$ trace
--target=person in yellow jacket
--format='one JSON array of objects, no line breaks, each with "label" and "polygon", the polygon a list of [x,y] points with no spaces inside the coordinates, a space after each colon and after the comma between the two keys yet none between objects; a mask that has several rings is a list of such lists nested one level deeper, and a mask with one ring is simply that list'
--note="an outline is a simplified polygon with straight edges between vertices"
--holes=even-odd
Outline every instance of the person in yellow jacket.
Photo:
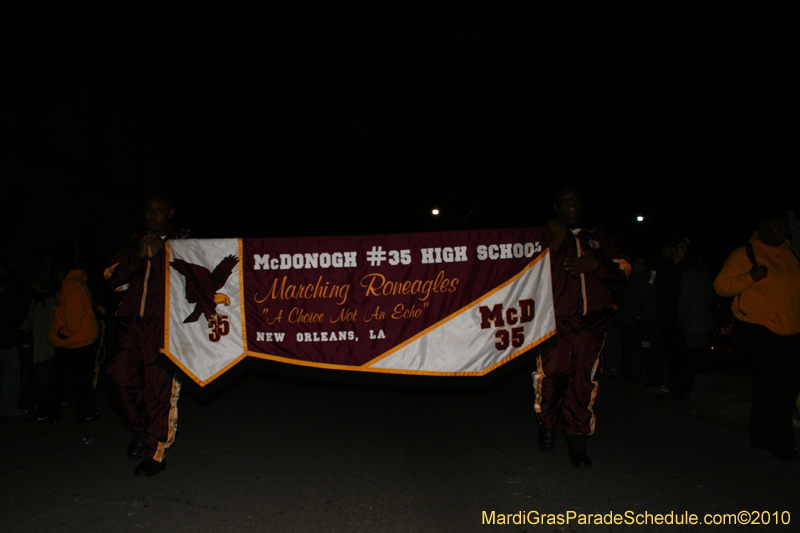
[{"label": "person in yellow jacket", "polygon": [[96,350],[95,342],[99,334],[99,327],[93,308],[91,294],[86,283],[88,277],[84,270],[72,270],[65,276],[56,298],[51,325],[47,335],[48,343],[55,347],[51,372],[51,382],[38,410],[37,417],[38,422],[57,422],[60,416],[62,403],[70,376],[74,378],[75,388],[77,421],[86,422],[95,420],[100,417],[93,388]]},{"label": "person in yellow jacket", "polygon": [[752,447],[770,449],[777,459],[786,460],[798,458],[792,422],[793,405],[800,392],[800,254],[789,244],[788,213],[784,210],[763,217],[747,246],[739,248],[730,254],[714,283],[715,292],[724,297],[733,296],[732,311],[738,322],[740,333],[751,354],[753,369],[753,404],[750,425]]}]

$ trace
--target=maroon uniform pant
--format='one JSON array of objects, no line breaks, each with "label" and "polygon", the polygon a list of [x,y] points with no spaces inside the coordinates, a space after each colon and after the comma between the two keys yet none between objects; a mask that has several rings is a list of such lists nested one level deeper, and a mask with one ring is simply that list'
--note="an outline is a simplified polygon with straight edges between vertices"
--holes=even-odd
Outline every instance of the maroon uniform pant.
[{"label": "maroon uniform pant", "polygon": [[557,336],[558,346],[544,353],[539,357],[536,371],[532,374],[535,393],[535,408],[540,424],[545,427],[555,428],[560,419],[563,423],[565,432],[570,435],[577,433],[590,435],[594,432],[595,418],[592,410],[597,391],[597,384],[595,377],[605,336],[605,317],[586,320],[584,317],[574,317],[568,320],[557,319]]},{"label": "maroon uniform pant", "polygon": [[180,384],[163,356],[159,357],[163,339],[163,319],[134,318],[122,317],[119,324],[116,352],[107,370],[112,383],[111,391],[112,403],[125,424],[133,433],[145,436],[146,448],[143,456],[162,462],[166,450],[174,440],[177,427],[177,403],[180,390]]}]

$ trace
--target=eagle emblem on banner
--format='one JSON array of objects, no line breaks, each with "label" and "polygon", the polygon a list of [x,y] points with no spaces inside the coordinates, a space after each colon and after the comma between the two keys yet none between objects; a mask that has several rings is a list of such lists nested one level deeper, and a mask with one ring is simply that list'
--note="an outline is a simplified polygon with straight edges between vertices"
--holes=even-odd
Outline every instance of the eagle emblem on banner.
[{"label": "eagle emblem on banner", "polygon": [[178,259],[171,261],[170,265],[185,277],[185,296],[187,301],[195,305],[194,310],[182,323],[189,323],[197,321],[202,314],[209,321],[209,327],[220,318],[225,318],[216,311],[217,304],[230,305],[230,298],[226,295],[218,292],[225,284],[239,260],[235,255],[228,255],[211,271],[205,267]]}]

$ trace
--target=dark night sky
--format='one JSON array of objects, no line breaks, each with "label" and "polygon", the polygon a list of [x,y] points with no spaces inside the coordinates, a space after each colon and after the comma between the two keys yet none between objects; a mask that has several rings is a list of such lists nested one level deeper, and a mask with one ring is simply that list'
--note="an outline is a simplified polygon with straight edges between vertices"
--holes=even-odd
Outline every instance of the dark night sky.
[{"label": "dark night sky", "polygon": [[[544,12],[430,11],[297,8],[291,13],[210,10],[145,12],[130,6],[33,8],[19,16],[11,46],[7,126],[11,140],[3,165],[2,210],[8,222],[2,235],[4,252],[12,257],[33,248],[70,247],[78,234],[82,254],[91,262],[111,256],[124,237],[140,229],[141,196],[154,185],[166,186],[176,201],[176,217],[198,237],[357,234],[545,224],[549,214],[553,184],[568,181],[582,187],[588,215],[636,253],[650,253],[666,235],[687,234],[707,250],[712,267],[745,237],[748,203],[760,192],[786,198],[797,175],[797,38],[786,27],[788,13],[630,10]],[[445,210],[441,221],[427,215],[434,204]],[[646,214],[648,225],[634,228],[633,215]]]}]

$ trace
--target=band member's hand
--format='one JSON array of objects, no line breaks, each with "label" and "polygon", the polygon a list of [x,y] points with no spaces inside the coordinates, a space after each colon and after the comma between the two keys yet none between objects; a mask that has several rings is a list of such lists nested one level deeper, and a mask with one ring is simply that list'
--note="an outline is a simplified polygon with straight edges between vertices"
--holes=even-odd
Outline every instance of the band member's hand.
[{"label": "band member's hand", "polygon": [[152,256],[156,255],[163,245],[163,240],[157,235],[148,233],[142,236],[140,239],[139,257],[144,258],[148,257],[148,247]]},{"label": "band member's hand", "polygon": [[567,228],[563,222],[556,220],[551,220],[549,224],[550,236],[550,249],[552,253],[559,248],[565,237]]},{"label": "band member's hand", "polygon": [[598,270],[600,266],[600,261],[597,257],[590,255],[585,256],[577,257],[567,259],[563,262],[567,270],[568,271],[573,274],[579,274],[586,273]]},{"label": "band member's hand", "polygon": [[759,281],[767,276],[768,272],[767,266],[759,265],[754,265],[752,269],[750,270],[750,274],[754,281]]}]

